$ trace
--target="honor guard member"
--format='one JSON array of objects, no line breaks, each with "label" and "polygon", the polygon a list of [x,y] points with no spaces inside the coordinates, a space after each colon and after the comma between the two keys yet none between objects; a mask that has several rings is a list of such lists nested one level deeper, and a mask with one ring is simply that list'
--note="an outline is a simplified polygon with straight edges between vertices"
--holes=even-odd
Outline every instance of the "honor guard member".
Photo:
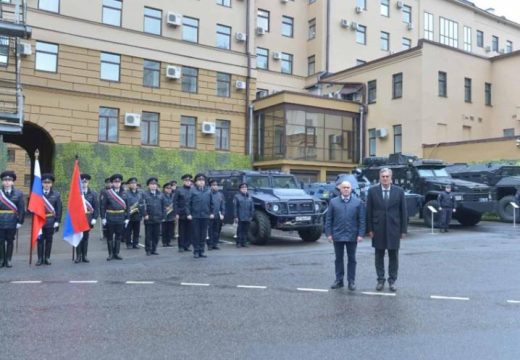
[{"label": "honor guard member", "polygon": [[156,250],[160,234],[160,225],[164,218],[164,202],[162,194],[158,190],[158,179],[155,177],[150,177],[147,181],[148,190],[143,193],[144,205],[145,203],[144,210],[145,240],[145,247],[146,255],[158,255]]},{"label": "honor guard member", "polygon": [[25,206],[23,194],[20,190],[14,188],[13,184],[16,179],[16,175],[14,171],[5,171],[0,174],[2,184],[0,191],[0,267],[12,268],[12,263],[13,245],[15,236],[17,231],[23,224],[25,213]]},{"label": "honor guard member", "polygon": [[[110,178],[105,178],[104,183],[104,188],[100,190],[99,197],[99,203],[100,205],[103,201],[103,197],[106,196],[106,192],[110,189],[111,189],[112,185]],[[102,224],[102,228],[103,240],[107,240],[108,238],[107,229],[106,225]]]},{"label": "honor guard member", "polygon": [[190,189],[189,198],[186,209],[187,213],[187,217],[191,222],[193,238],[192,236],[194,258],[203,258],[208,257],[204,254],[207,231],[208,233],[209,218],[212,210],[211,207],[210,191],[205,187],[206,183],[206,177],[202,174],[197,174],[195,177],[195,185]]},{"label": "honor guard member", "polygon": [[253,201],[248,192],[248,187],[247,183],[241,183],[239,186],[239,192],[235,195],[233,200],[234,208],[234,217],[235,221],[238,225],[237,234],[237,240],[236,247],[247,247],[247,242],[249,227],[254,215],[254,205]]},{"label": "honor guard member", "polygon": [[36,266],[43,265],[41,264],[51,265],[50,258],[54,233],[58,231],[61,220],[62,212],[62,205],[60,193],[52,188],[55,180],[53,174],[42,174],[41,178],[43,189],[43,199],[46,216],[46,222],[43,227],[41,236],[38,237],[37,248],[38,259]]},{"label": "honor guard member", "polygon": [[124,228],[128,223],[128,206],[126,198],[126,194],[121,187],[121,185],[123,178],[121,174],[114,174],[109,178],[112,184],[111,188],[107,190],[100,205],[100,215],[102,220],[102,224],[107,226],[107,243],[108,253],[107,262],[114,259],[119,260],[123,260],[119,255],[120,247],[120,243],[122,239]]},{"label": "honor guard member", "polygon": [[174,198],[174,209],[176,216],[176,221],[178,221],[178,244],[179,252],[188,251],[191,244],[191,224],[187,217],[186,209],[190,191],[192,186],[192,177],[190,174],[186,174],[181,177],[183,182],[183,186],[179,189],[176,190]]},{"label": "honor guard member", "polygon": [[[92,177],[88,174],[85,173],[80,175],[81,180],[82,184],[82,191],[85,203],[87,220],[88,220],[91,229],[93,228],[97,221],[99,214],[99,210],[98,195],[95,191],[90,189],[89,184]],[[90,262],[87,257],[89,236],[90,230],[83,232],[83,236],[80,242],[76,248],[76,256],[75,263],[85,262],[86,263]]]},{"label": "honor guard member", "polygon": [[141,222],[144,212],[143,192],[137,188],[138,181],[134,176],[127,180],[128,188],[126,193],[129,210],[129,222],[124,231],[125,240],[127,248],[139,249],[139,242]]},{"label": "honor guard member", "polygon": [[440,215],[440,219],[439,223],[440,227],[440,232],[447,232],[451,221],[452,215],[456,210],[456,202],[455,197],[452,193],[452,186],[448,184],[445,187],[445,191],[438,194],[437,200],[439,205]]},{"label": "honor guard member", "polygon": [[162,231],[161,229],[162,237],[162,241],[163,247],[173,247],[172,243],[174,234],[175,224],[175,215],[173,207],[174,205],[174,195],[172,191],[172,184],[168,182],[163,185],[164,216],[164,220],[162,223]]},{"label": "honor guard member", "polygon": [[219,190],[218,186],[218,182],[216,179],[212,179],[209,181],[210,187],[210,196],[212,207],[212,213],[210,214],[209,235],[208,250],[217,250],[219,249],[218,245],[223,221],[225,213],[225,202],[224,195]]}]

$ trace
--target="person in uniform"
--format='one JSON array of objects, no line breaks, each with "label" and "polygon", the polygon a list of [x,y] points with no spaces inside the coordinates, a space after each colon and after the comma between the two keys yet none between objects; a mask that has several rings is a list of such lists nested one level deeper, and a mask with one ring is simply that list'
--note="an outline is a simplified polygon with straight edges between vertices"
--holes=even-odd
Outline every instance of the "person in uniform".
[{"label": "person in uniform", "polygon": [[[82,184],[82,191],[85,203],[87,220],[88,220],[91,229],[93,228],[97,221],[99,214],[99,208],[98,197],[97,193],[89,188],[89,183],[92,177],[88,174],[85,173],[80,175],[81,180]],[[76,248],[76,256],[75,263],[83,262],[88,263],[90,262],[87,257],[89,236],[90,230],[83,232],[83,236],[82,239]]]},{"label": "person in uniform", "polygon": [[238,225],[237,234],[237,238],[236,247],[247,247],[247,241],[249,229],[250,224],[253,218],[254,212],[254,205],[253,201],[248,192],[248,187],[247,183],[241,183],[239,186],[239,192],[235,195],[233,200],[234,208],[234,217],[235,221]]},{"label": "person in uniform", "polygon": [[210,191],[205,187],[206,183],[206,177],[202,174],[197,174],[195,177],[195,185],[191,188],[186,208],[187,219],[191,221],[191,230],[193,235],[192,239],[193,243],[193,252],[194,258],[203,258],[207,257],[204,253],[210,215],[212,211],[211,206]]},{"label": "person in uniform", "polygon": [[143,193],[144,207],[145,242],[145,247],[146,255],[159,255],[156,250],[160,234],[160,227],[161,223],[164,219],[164,200],[162,195],[158,190],[158,179],[155,177],[150,177],[147,181],[148,190]]},{"label": "person in uniform", "polygon": [[[103,198],[108,190],[111,189],[112,185],[110,178],[105,178],[104,183],[104,188],[100,190],[99,195],[99,202],[97,203],[101,204],[103,202]],[[107,240],[108,238],[108,233],[107,228],[105,224],[102,224],[102,229],[103,239],[101,240]]]},{"label": "person in uniform", "polygon": [[183,182],[183,186],[175,192],[174,201],[174,209],[176,216],[176,221],[178,221],[178,231],[179,235],[178,242],[178,246],[179,252],[188,251],[191,244],[191,224],[187,217],[186,209],[190,191],[192,186],[192,177],[190,174],[186,174],[181,177]]},{"label": "person in uniform", "polygon": [[38,260],[35,265],[39,266],[43,264],[51,265],[50,258],[54,233],[58,231],[62,215],[62,203],[60,193],[52,188],[55,180],[54,175],[47,173],[41,176],[43,191],[43,199],[46,216],[46,221],[42,229],[42,234],[38,237],[37,248]]},{"label": "person in uniform", "polygon": [[439,223],[440,227],[440,232],[448,232],[449,227],[453,213],[456,212],[456,203],[455,198],[451,191],[452,191],[452,186],[448,184],[445,186],[445,190],[438,195],[437,200],[439,205],[440,215],[440,219]]},{"label": "person in uniform", "polygon": [[23,193],[12,185],[16,179],[16,175],[14,171],[7,170],[2,172],[0,176],[2,183],[0,190],[0,268],[4,266],[8,268],[12,268],[12,257],[14,246],[14,241],[17,230],[21,227],[24,221],[25,213],[25,205]]},{"label": "person in uniform", "polygon": [[225,213],[225,202],[224,195],[219,190],[218,186],[218,182],[216,179],[212,179],[209,181],[210,187],[210,196],[212,207],[212,211],[210,215],[209,231],[209,235],[208,250],[219,250],[218,244],[219,242],[222,225]]},{"label": "person in uniform", "polygon": [[162,243],[163,247],[173,247],[172,243],[174,234],[175,222],[175,215],[173,207],[174,205],[174,195],[172,191],[172,185],[169,181],[163,185],[164,216],[164,220],[162,223],[162,231],[161,229],[162,237]]},{"label": "person in uniform", "polygon": [[128,211],[127,196],[121,186],[123,178],[122,174],[115,174],[110,177],[110,182],[112,183],[112,187],[108,189],[102,199],[100,206],[100,215],[102,220],[102,224],[107,226],[107,243],[108,253],[107,262],[114,259],[118,260],[122,260],[122,256],[119,256],[120,247],[120,243],[122,239],[124,228],[129,223],[128,216]]},{"label": "person in uniform", "polygon": [[143,192],[137,188],[138,180],[134,176],[127,180],[128,186],[126,193],[129,210],[129,222],[124,231],[126,246],[129,249],[139,249],[139,242],[141,222],[144,212]]}]

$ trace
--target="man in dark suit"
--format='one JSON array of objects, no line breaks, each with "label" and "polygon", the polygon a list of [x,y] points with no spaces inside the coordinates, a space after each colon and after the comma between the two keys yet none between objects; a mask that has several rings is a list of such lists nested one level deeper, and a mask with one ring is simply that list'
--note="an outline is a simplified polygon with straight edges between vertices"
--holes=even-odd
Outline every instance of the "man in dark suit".
[{"label": "man in dark suit", "polygon": [[388,274],[389,289],[394,292],[396,291],[395,281],[397,280],[398,268],[398,252],[400,245],[400,240],[404,237],[407,232],[407,224],[408,220],[404,192],[401,188],[392,184],[392,171],[388,168],[384,168],[379,171],[380,180],[380,184],[374,186],[369,189],[367,197],[367,230],[369,235],[372,239],[372,245],[375,249],[375,264],[377,276],[377,283],[376,290],[379,291],[383,290],[385,281],[385,271],[384,262],[385,250],[387,250],[389,259]]}]

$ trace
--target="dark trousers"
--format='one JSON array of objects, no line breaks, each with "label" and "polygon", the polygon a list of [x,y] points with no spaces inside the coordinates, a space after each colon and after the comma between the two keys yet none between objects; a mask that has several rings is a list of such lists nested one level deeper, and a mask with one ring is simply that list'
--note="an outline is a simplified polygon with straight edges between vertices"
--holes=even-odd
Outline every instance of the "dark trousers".
[{"label": "dark trousers", "polygon": [[55,230],[53,227],[45,227],[42,229],[42,233],[40,237],[38,237],[38,259],[42,259],[44,257],[45,259],[49,259],[51,254],[52,245],[53,239],[53,237]]},{"label": "dark trousers", "polygon": [[175,226],[175,222],[173,221],[166,221],[162,223],[162,244],[170,246],[173,239]]},{"label": "dark trousers", "polygon": [[109,256],[115,255],[119,255],[120,243],[122,239],[124,228],[124,223],[107,223],[106,228],[107,226],[107,243]]},{"label": "dark trousers", "polygon": [[240,221],[238,222],[237,235],[237,244],[244,245],[247,243],[248,239],[248,235],[250,223],[249,221]]},{"label": "dark trousers", "polygon": [[347,281],[352,284],[355,280],[356,272],[356,257],[357,241],[335,241],[333,242],[335,254],[335,266],[336,280],[343,282],[345,270],[344,269],[344,253],[345,247],[347,250],[347,256],[348,260],[347,267]]},{"label": "dark trousers", "polygon": [[440,212],[440,219],[439,224],[441,229],[448,229],[452,218],[453,209],[451,208],[442,208]]},{"label": "dark trousers", "polygon": [[218,246],[222,225],[222,221],[220,219],[217,214],[217,217],[213,219],[210,219],[209,224],[209,234],[208,247],[214,247]]},{"label": "dark trousers", "polygon": [[178,228],[179,236],[178,240],[179,248],[183,248],[186,250],[190,247],[191,243],[192,243],[191,238],[192,233],[191,226],[192,225],[190,220],[184,219],[182,219],[182,218],[178,220],[179,224]]},{"label": "dark trousers", "polygon": [[137,247],[139,243],[140,229],[141,221],[139,220],[131,220],[128,224],[124,231],[125,233],[125,241],[127,245],[128,246],[132,245],[135,247]]},{"label": "dark trousers", "polygon": [[148,223],[150,224],[145,223],[145,251],[148,253],[155,253],[157,248],[157,245],[159,240],[160,232],[160,223]]},{"label": "dark trousers", "polygon": [[106,240],[108,240],[108,230],[107,225],[103,225],[102,228],[103,239]]},{"label": "dark trousers", "polygon": [[[389,264],[388,267],[388,281],[391,285],[393,283],[397,280],[398,270],[398,249],[392,250],[388,249]],[[375,249],[375,263],[377,278],[377,282],[385,282],[385,270],[384,263],[385,249]]]},{"label": "dark trousers", "polygon": [[82,239],[76,248],[76,253],[77,259],[82,260],[86,258],[87,258],[88,246],[88,245],[90,230],[88,231],[83,232],[83,236]]},{"label": "dark trousers", "polygon": [[16,229],[0,229],[0,267],[7,266],[7,261],[11,261],[13,252],[13,246],[14,240],[16,233]]},{"label": "dark trousers", "polygon": [[209,219],[205,218],[194,218],[191,220],[192,224],[192,230],[193,252],[195,254],[200,254],[204,253],[207,233],[208,229]]}]

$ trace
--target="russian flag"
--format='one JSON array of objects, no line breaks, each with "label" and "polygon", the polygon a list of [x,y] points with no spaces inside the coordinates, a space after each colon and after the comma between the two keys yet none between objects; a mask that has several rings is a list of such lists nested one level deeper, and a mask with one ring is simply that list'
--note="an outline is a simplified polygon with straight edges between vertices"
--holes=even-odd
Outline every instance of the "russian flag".
[{"label": "russian flag", "polygon": [[85,209],[86,209],[81,190],[81,181],[78,161],[76,158],[74,165],[68,201],[68,204],[65,218],[63,235],[65,241],[69,242],[73,247],[77,247],[83,236],[83,232],[91,229],[90,228]]},{"label": "russian flag", "polygon": [[40,167],[38,159],[36,159],[34,169],[34,177],[33,184],[28,206],[28,210],[33,213],[32,227],[31,244],[33,248],[35,246],[38,237],[41,233],[41,231],[46,221],[45,207],[43,198],[43,194],[41,178],[41,174]]}]

